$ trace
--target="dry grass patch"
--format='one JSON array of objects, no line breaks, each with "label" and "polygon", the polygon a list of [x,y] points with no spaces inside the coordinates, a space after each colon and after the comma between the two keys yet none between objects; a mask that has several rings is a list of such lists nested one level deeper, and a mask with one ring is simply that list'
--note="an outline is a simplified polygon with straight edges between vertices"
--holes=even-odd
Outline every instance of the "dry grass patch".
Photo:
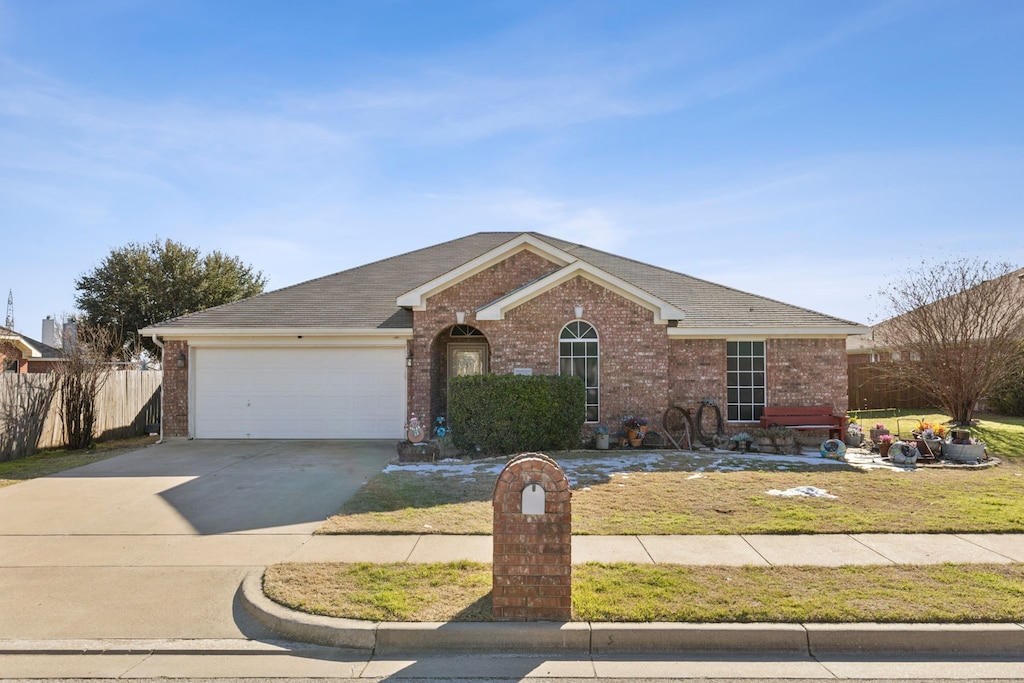
[{"label": "dry grass patch", "polygon": [[[634,467],[611,473],[599,469],[589,472],[578,455],[558,456],[573,482],[573,533],[603,535],[642,534],[832,533],[904,532],[909,533],[1024,532],[1024,470],[1021,459],[1008,459],[998,467],[981,470],[933,469],[921,468],[912,471],[862,470],[839,466],[818,466],[755,457],[678,455],[654,454]],[[372,480],[318,531],[322,533],[417,533],[490,534],[492,525],[491,497],[498,463],[468,464],[464,471],[392,468]],[[785,490],[807,485],[828,491],[835,499],[789,498],[768,495],[768,490]]]},{"label": "dry grass patch", "polygon": [[288,607],[314,614],[374,621],[485,621],[491,618],[491,573],[488,565],[465,562],[432,564],[389,564],[289,563],[268,567],[264,579],[264,593],[273,600]]},{"label": "dry grass patch", "polygon": [[[585,564],[574,568],[573,597],[575,620],[629,622],[716,622],[921,623],[1019,622],[1024,620],[1024,564],[811,567],[690,567],[671,565]],[[267,569],[263,590],[272,599],[291,608],[322,615],[380,621],[491,621],[490,565],[460,562],[437,564],[281,564]]]},{"label": "dry grass patch", "polygon": [[[573,493],[574,532],[582,534],[689,534],[933,532],[1016,532],[1024,530],[1024,479],[1020,465],[1010,464],[984,471],[930,470],[895,472],[891,470],[790,472],[708,472],[696,478],[688,472],[642,473],[615,476],[607,483]],[[836,499],[769,496],[769,489],[783,491],[803,486],[824,489]]]},{"label": "dry grass patch", "polygon": [[73,451],[62,449],[44,451],[22,458],[0,463],[0,488],[23,481],[53,474],[85,465],[112,457],[132,450],[136,450],[154,444],[158,436],[141,436],[125,439],[113,440],[97,443],[90,449]]}]

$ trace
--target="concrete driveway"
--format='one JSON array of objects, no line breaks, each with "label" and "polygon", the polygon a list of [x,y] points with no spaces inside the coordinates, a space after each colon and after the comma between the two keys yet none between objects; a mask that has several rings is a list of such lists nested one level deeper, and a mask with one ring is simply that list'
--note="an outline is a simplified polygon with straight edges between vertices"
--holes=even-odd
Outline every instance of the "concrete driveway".
[{"label": "concrete driveway", "polygon": [[248,570],[287,559],[307,542],[314,530],[395,456],[394,441],[171,441],[56,475],[0,489],[0,623],[0,640],[151,639],[229,639],[266,636],[236,608],[235,593]]}]

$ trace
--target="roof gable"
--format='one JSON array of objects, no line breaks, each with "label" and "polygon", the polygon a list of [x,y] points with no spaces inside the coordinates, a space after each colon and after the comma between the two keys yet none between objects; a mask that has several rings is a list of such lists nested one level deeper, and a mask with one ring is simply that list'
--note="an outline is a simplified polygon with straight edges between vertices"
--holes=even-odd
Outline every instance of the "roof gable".
[{"label": "roof gable", "polygon": [[529,251],[553,262],[558,266],[564,266],[578,259],[564,251],[539,239],[531,233],[523,233],[515,238],[486,252],[431,280],[399,296],[396,303],[401,307],[407,307],[413,310],[425,310],[427,300],[431,296],[473,276],[522,251]]},{"label": "roof gable", "polygon": [[0,326],[0,343],[4,343],[9,344],[20,351],[25,359],[37,358],[41,358],[43,354],[40,349],[33,345],[29,339],[18,333],[8,328]]},{"label": "roof gable", "polygon": [[618,277],[612,275],[589,263],[577,259],[561,268],[478,309],[475,316],[479,320],[499,320],[504,319],[506,312],[533,299],[578,276],[583,277],[612,291],[652,311],[655,324],[667,324],[669,320],[679,321],[685,318],[685,314],[682,310]]}]

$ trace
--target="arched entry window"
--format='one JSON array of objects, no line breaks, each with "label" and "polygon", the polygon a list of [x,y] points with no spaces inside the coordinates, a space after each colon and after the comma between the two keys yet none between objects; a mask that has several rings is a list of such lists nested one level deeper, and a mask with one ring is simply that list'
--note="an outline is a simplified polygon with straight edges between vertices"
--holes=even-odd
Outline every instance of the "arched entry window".
[{"label": "arched entry window", "polygon": [[586,422],[595,422],[599,421],[599,360],[597,331],[588,323],[578,320],[570,323],[563,328],[560,334],[559,353],[559,371],[561,375],[574,375],[583,379],[586,389]]}]

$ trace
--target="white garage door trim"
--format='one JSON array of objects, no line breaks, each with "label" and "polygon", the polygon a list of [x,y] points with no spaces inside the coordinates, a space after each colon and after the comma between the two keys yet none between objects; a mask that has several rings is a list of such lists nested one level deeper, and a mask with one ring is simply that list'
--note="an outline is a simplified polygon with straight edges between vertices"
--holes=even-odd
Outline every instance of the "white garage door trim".
[{"label": "white garage door trim", "polygon": [[292,438],[296,439],[401,438],[406,410],[406,373],[404,348],[389,347],[289,348],[193,348],[190,355],[191,433],[197,438]]}]

